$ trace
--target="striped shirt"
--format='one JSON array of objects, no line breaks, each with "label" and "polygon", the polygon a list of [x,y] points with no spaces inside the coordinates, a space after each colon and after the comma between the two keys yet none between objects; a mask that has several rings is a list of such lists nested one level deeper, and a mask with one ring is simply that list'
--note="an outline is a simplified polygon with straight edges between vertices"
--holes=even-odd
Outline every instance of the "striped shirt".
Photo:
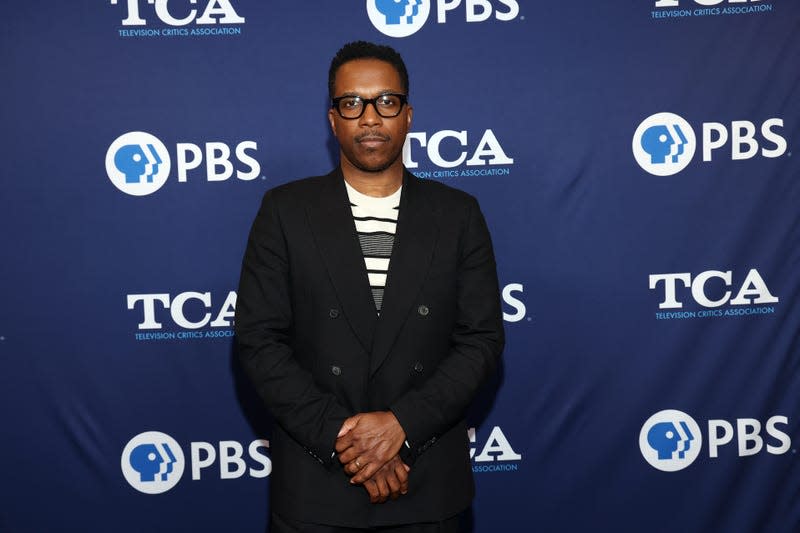
[{"label": "striped shirt", "polygon": [[402,187],[390,196],[384,197],[373,197],[362,194],[345,182],[357,233],[363,254],[371,290],[377,311],[381,310],[391,254],[393,246],[399,210],[399,206]]}]

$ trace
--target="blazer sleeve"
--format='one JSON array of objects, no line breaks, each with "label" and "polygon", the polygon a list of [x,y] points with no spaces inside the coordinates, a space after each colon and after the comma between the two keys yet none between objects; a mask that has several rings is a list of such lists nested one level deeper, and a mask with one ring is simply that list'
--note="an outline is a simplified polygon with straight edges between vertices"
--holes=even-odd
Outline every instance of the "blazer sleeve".
[{"label": "blazer sleeve", "polygon": [[288,248],[274,191],[269,191],[265,195],[250,232],[243,262],[237,298],[235,322],[239,358],[245,372],[276,421],[318,461],[328,466],[332,463],[336,437],[343,422],[350,414],[337,400],[334,395],[320,389],[309,371],[302,367],[294,357],[290,337],[293,321],[292,313]]},{"label": "blazer sleeve", "polygon": [[389,407],[405,431],[412,458],[423,452],[442,434],[463,418],[466,410],[480,386],[495,369],[505,341],[495,261],[489,232],[476,200],[470,197],[471,201],[461,247],[457,277],[457,320],[450,337],[450,350],[422,386],[408,391]]}]

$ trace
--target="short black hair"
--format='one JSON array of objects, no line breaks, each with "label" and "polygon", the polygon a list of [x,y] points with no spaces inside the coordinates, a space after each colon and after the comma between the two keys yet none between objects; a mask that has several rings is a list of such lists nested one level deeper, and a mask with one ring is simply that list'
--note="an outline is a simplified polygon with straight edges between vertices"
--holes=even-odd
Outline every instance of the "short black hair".
[{"label": "short black hair", "polygon": [[409,84],[408,73],[404,61],[398,52],[391,47],[364,41],[356,41],[345,44],[336,54],[330,64],[328,81],[329,97],[333,99],[336,73],[341,66],[346,63],[354,60],[363,59],[377,59],[391,64],[399,74],[403,90],[407,96],[409,92]]}]

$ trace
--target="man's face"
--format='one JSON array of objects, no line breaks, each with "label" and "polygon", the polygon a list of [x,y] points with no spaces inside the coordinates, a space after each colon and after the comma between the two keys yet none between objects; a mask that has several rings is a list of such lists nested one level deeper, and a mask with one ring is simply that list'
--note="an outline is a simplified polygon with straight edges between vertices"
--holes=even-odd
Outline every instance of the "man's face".
[{"label": "man's face", "polygon": [[[330,109],[328,115],[332,130],[339,143],[342,157],[342,167],[351,166],[366,172],[380,172],[395,164],[402,165],[401,154],[406,135],[411,124],[412,110],[409,105],[405,105],[397,117],[387,118],[379,116],[374,106],[369,104],[359,119],[346,119],[341,117],[336,110]],[[391,64],[377,59],[358,59],[343,64],[335,74],[334,97],[347,96],[359,96],[363,98],[373,98],[384,93],[393,93],[404,94],[399,74]]]}]

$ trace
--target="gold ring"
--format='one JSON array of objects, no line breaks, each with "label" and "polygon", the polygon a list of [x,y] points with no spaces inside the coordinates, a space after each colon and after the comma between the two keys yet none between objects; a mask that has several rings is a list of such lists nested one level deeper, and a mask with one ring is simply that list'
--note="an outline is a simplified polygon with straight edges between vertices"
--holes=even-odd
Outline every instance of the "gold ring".
[{"label": "gold ring", "polygon": [[358,469],[361,469],[361,466],[358,460],[355,460],[355,464]]}]

